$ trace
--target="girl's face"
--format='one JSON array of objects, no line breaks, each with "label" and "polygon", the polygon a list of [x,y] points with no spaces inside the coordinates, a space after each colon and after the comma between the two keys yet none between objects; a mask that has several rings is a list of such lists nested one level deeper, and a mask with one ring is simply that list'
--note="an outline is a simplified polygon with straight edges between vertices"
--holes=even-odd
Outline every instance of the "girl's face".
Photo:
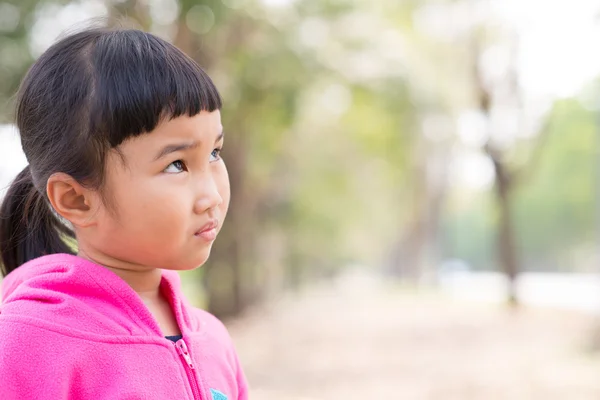
[{"label": "girl's face", "polygon": [[118,147],[120,154],[114,150],[108,157],[104,191],[106,200],[98,210],[97,222],[86,239],[86,246],[90,247],[95,256],[108,264],[130,264],[148,267],[179,270],[192,269],[201,265],[207,260],[214,240],[221,227],[229,205],[230,191],[227,170],[219,154],[223,144],[223,133],[219,111],[209,112],[204,111],[192,117],[184,116],[161,123],[152,133],[141,135],[125,142]]}]

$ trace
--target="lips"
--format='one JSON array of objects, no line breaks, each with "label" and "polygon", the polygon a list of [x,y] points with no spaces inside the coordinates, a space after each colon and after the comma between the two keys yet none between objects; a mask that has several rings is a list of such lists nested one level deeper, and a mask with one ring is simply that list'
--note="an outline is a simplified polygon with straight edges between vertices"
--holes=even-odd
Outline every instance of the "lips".
[{"label": "lips", "polygon": [[214,220],[211,220],[207,223],[199,230],[195,233],[195,236],[199,237],[207,241],[213,241],[216,237],[217,232],[218,222],[216,219],[212,219]]},{"label": "lips", "polygon": [[196,232],[196,234],[200,234],[200,233],[208,231],[214,229],[218,226],[218,223],[216,219],[213,219],[206,223],[201,229]]}]

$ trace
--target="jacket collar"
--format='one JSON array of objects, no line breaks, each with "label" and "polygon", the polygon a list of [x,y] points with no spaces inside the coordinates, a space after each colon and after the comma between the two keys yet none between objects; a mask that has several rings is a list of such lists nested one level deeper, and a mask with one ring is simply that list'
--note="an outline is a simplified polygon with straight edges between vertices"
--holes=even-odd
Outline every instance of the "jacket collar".
[{"label": "jacket collar", "polygon": [[[125,281],[109,269],[79,257],[67,254],[52,254],[35,259],[21,266],[6,276],[2,283],[2,304],[0,309],[3,315],[34,315],[41,319],[50,319],[52,323],[83,330],[90,329],[97,333],[99,326],[104,327],[107,334],[122,334],[128,332],[133,335],[163,335],[157,322],[140,297]],[[197,331],[202,324],[195,319],[191,307],[183,296],[179,275],[176,271],[162,270],[161,291],[170,303],[180,328],[183,334]]]}]

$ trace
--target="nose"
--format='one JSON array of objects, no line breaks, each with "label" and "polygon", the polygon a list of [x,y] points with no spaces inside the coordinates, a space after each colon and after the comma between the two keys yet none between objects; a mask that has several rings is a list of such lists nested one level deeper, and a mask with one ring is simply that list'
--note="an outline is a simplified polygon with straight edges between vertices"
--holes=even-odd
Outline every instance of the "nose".
[{"label": "nose", "polygon": [[221,205],[223,201],[219,188],[214,176],[210,171],[205,171],[198,180],[197,185],[197,198],[194,205],[194,212],[198,214],[202,214]]}]

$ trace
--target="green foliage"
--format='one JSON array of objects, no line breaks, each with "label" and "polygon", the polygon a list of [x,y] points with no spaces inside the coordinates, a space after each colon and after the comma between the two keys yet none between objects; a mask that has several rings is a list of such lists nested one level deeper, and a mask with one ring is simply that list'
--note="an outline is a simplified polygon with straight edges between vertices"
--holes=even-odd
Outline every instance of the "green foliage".
[{"label": "green foliage", "polygon": [[573,247],[588,243],[593,240],[595,224],[596,201],[595,197],[598,181],[598,129],[594,113],[585,109],[577,100],[563,100],[556,103],[551,113],[548,141],[541,162],[533,180],[520,191],[516,200],[517,229],[522,241],[522,250],[528,254],[546,258],[556,258]]}]

